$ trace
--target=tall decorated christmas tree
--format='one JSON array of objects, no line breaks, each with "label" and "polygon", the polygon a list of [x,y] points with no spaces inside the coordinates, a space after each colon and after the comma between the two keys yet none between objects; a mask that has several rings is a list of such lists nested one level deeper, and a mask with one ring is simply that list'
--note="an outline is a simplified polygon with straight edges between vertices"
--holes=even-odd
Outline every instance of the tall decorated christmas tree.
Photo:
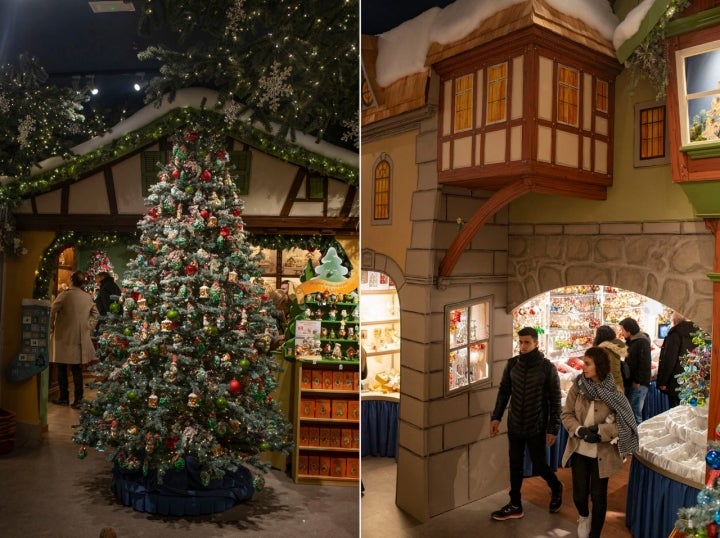
[{"label": "tall decorated christmas tree", "polygon": [[[84,457],[89,447],[105,453],[114,464],[113,489],[119,498],[137,509],[150,511],[139,490],[162,495],[162,484],[172,484],[173,496],[177,496],[178,483],[186,486],[190,497],[203,489],[219,493],[224,502],[201,507],[193,500],[190,513],[218,512],[252,496],[265,483],[261,474],[252,475],[246,466],[267,470],[260,453],[271,450],[290,452],[290,426],[271,395],[277,384],[275,372],[280,368],[269,348],[277,333],[271,303],[258,279],[260,272],[243,228],[242,206],[222,144],[223,138],[196,124],[175,135],[171,161],[162,167],[146,201],[147,213],[139,223],[140,243],[130,247],[135,254],[122,277],[122,314],[111,314],[98,341],[97,377],[102,380],[95,399],[84,403],[74,441],[80,445],[78,456]],[[189,513],[175,507],[171,513]]]},{"label": "tall decorated christmas tree", "polygon": [[108,272],[115,280],[118,276],[115,273],[113,264],[105,250],[94,250],[91,254],[86,272],[87,276],[87,283],[85,287],[86,291],[92,294],[94,299],[97,297],[97,285],[95,281],[96,276],[101,272]]}]

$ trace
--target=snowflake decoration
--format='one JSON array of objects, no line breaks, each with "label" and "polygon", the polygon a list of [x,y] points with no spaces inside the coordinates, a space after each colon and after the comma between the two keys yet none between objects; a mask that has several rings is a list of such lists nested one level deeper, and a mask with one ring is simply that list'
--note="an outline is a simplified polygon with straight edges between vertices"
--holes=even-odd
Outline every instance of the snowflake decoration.
[{"label": "snowflake decoration", "polygon": [[35,121],[29,114],[18,124],[18,137],[17,139],[20,146],[23,149],[27,148],[30,142],[31,133],[35,130]]},{"label": "snowflake decoration", "polygon": [[341,140],[347,142],[351,142],[355,148],[359,148],[359,115],[357,111],[353,120],[346,120],[342,122],[342,126],[346,128],[346,132],[341,136]]},{"label": "snowflake decoration", "polygon": [[269,76],[264,75],[258,80],[259,90],[264,92],[257,101],[258,106],[262,107],[266,104],[271,111],[277,112],[280,102],[280,97],[290,97],[293,93],[293,87],[286,83],[292,72],[292,67],[288,66],[280,71],[280,62],[274,62],[271,67]]},{"label": "snowflake decoration", "polygon": [[10,102],[6,95],[2,93],[0,93],[0,113],[7,114],[10,110]]},{"label": "snowflake decoration", "polygon": [[241,111],[241,107],[235,102],[231,102],[225,106],[224,112],[225,111],[224,117],[226,124],[232,124],[238,121],[240,117]]},{"label": "snowflake decoration", "polygon": [[235,37],[239,34],[241,30],[240,25],[247,17],[244,7],[245,0],[235,0],[228,12],[228,20],[225,31],[225,35],[226,37],[230,36]]}]

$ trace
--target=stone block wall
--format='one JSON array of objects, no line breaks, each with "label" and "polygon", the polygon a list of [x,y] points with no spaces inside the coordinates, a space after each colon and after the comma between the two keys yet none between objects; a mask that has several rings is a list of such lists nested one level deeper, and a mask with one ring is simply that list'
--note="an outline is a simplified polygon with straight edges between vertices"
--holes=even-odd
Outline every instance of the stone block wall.
[{"label": "stone block wall", "polygon": [[713,271],[714,249],[714,237],[701,221],[681,222],[646,222],[539,225],[511,225],[509,229],[508,280],[508,311],[539,294],[563,286],[581,284],[609,285],[642,294],[679,311],[709,332],[712,321],[712,283],[706,274]]}]

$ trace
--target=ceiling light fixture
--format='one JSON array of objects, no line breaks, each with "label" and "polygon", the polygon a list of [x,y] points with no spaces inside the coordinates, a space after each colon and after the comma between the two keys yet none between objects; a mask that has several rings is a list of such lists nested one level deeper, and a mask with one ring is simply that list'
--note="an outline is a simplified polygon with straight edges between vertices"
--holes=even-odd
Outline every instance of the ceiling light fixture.
[{"label": "ceiling light fixture", "polygon": [[133,85],[134,90],[137,92],[141,91],[147,84],[145,80],[145,74],[143,73],[136,73],[136,80]]},{"label": "ceiling light fixture", "polygon": [[98,87],[95,85],[94,80],[94,75],[85,75],[88,80],[87,86],[90,92],[93,96],[98,95],[99,91]]},{"label": "ceiling light fixture", "polygon": [[89,1],[88,3],[93,13],[131,12],[135,11],[135,7],[131,1],[115,0],[107,0],[99,1]]}]

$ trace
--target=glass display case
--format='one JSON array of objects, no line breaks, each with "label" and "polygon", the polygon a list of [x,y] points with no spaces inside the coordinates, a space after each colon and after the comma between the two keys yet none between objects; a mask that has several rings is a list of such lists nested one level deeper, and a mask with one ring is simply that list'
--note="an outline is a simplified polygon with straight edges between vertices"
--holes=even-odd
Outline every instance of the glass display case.
[{"label": "glass display case", "polygon": [[489,380],[489,370],[488,351],[490,330],[491,300],[490,297],[446,306],[445,311],[445,332],[446,360],[445,396],[449,395],[468,389],[474,384]]}]

